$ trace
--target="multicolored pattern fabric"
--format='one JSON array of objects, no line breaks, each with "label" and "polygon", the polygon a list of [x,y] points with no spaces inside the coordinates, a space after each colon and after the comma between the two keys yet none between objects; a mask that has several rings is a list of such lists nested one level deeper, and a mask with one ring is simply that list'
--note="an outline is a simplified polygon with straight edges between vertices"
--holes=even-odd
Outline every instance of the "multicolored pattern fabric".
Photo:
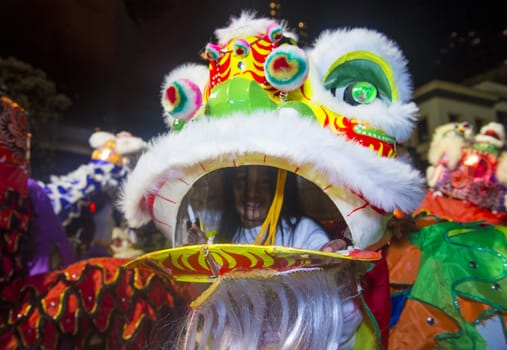
[{"label": "multicolored pattern fabric", "polygon": [[27,182],[28,176],[24,169],[5,163],[0,163],[0,289],[4,287],[17,278],[26,276],[28,272],[28,268],[23,262],[22,249],[26,246],[26,242],[29,238],[29,225],[32,214],[32,209],[28,192]]},{"label": "multicolored pattern fabric", "polygon": [[[420,260],[414,262],[417,266],[417,276],[413,283],[408,282],[406,293],[407,300],[390,335],[390,349],[484,349],[488,348],[488,342],[503,336],[506,345],[507,297],[507,227],[469,223],[445,222],[428,226],[419,231],[410,234],[410,247],[416,247],[420,252]],[[487,330],[497,319],[502,332]],[[407,264],[407,260],[388,259],[393,267],[398,264]]]},{"label": "multicolored pattern fabric", "polygon": [[6,163],[28,169],[28,161],[26,158],[26,154],[28,145],[29,131],[29,125],[23,108],[18,104],[5,96],[0,96],[0,160],[2,163]]},{"label": "multicolored pattern fabric", "polygon": [[70,266],[64,270],[17,280],[5,287],[0,296],[1,309],[0,318],[0,348],[6,349],[142,349],[149,344],[154,346],[170,339],[176,339],[175,328],[164,327],[163,334],[157,334],[155,324],[161,320],[164,325],[175,322],[184,315],[188,302],[185,298],[183,290],[168,275],[138,268],[126,268],[122,266],[127,260],[110,258],[82,261]]},{"label": "multicolored pattern fabric", "polygon": [[114,164],[110,162],[97,160],[92,160],[87,164],[83,165],[69,174],[58,177],[52,177],[50,182],[46,184],[41,183],[50,199],[54,210],[64,225],[74,218],[80,216],[82,206],[86,203],[86,199],[90,194],[102,191],[116,190],[125,178],[128,172],[126,168]]},{"label": "multicolored pattern fabric", "polygon": [[504,199],[507,193],[507,187],[500,183],[495,175],[495,171],[497,164],[497,155],[493,153],[479,151],[472,148],[465,148],[462,153],[462,157],[457,167],[454,170],[443,166],[439,180],[434,187],[434,191],[438,191],[450,197],[468,202],[482,208],[488,209],[494,212],[500,212],[505,211]]}]

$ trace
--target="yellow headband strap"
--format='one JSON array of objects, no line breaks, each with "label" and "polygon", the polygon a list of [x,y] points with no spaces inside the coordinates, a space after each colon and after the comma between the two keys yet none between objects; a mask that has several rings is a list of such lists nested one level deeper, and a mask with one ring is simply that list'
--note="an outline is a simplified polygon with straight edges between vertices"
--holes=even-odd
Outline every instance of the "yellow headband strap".
[{"label": "yellow headband strap", "polygon": [[[284,192],[287,174],[287,170],[279,169],[278,171],[275,192],[272,202],[267,215],[255,240],[253,244],[262,245],[274,245],[276,240],[276,231],[279,218],[284,198]],[[267,238],[265,237],[267,232]]]}]

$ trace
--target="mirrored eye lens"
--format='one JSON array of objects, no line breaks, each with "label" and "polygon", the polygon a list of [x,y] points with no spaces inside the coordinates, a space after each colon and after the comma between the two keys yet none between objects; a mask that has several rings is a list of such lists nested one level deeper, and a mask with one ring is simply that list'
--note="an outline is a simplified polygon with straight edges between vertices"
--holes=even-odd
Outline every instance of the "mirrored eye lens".
[{"label": "mirrored eye lens", "polygon": [[368,104],[372,102],[376,99],[377,95],[377,91],[376,87],[372,84],[367,82],[358,82],[353,85],[351,92],[352,96],[355,101],[361,104]]},{"label": "mirrored eye lens", "polygon": [[352,105],[367,104],[371,103],[377,98],[378,94],[377,88],[372,84],[368,82],[355,82],[348,86],[344,92],[344,100],[348,103]]}]

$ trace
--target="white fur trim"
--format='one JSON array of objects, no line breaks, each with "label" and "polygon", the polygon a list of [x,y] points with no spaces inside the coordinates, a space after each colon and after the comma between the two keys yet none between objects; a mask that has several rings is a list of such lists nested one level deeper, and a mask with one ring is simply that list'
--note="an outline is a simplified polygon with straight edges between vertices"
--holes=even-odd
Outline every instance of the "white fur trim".
[{"label": "white fur trim", "polygon": [[121,136],[116,139],[116,148],[119,153],[123,155],[130,154],[143,151],[147,148],[147,143],[140,138],[131,136]]},{"label": "white fur trim", "polygon": [[[204,94],[204,91],[209,81],[209,70],[207,66],[201,64],[197,64],[189,63],[190,64],[185,64],[178,67],[173,70],[164,77],[163,82],[161,86],[160,97],[162,107],[164,95],[168,85],[179,79],[187,79],[195,83],[199,88],[202,94]],[[164,112],[164,121],[167,127],[171,127],[174,119],[170,114]],[[200,111],[197,111],[196,114],[200,114]],[[201,111],[203,108],[201,106]]]},{"label": "white fur trim", "polygon": [[480,130],[480,134],[485,134],[488,130],[492,130],[496,132],[502,141],[506,140],[505,139],[505,129],[503,125],[499,123],[495,122],[490,122],[482,127]]},{"label": "white fur trim", "polygon": [[501,183],[505,186],[507,186],[507,152],[503,151],[498,158],[498,161],[496,169],[495,174],[499,182]]},{"label": "white fur trim", "polygon": [[316,171],[326,175],[330,183],[337,186],[344,186],[356,193],[361,194],[372,204],[389,212],[399,208],[407,213],[416,209],[424,195],[424,178],[409,165],[394,159],[378,157],[373,151],[348,141],[343,137],[338,136],[309,119],[301,118],[294,110],[283,109],[277,112],[259,112],[252,116],[236,115],[226,118],[201,120],[191,123],[180,132],[162,136],[153,141],[148,152],[141,157],[136,167],[124,184],[121,205],[127,219],[132,226],[142,225],[150,220],[149,215],[140,208],[141,201],[145,195],[156,190],[157,183],[168,176],[177,176],[176,172],[181,172],[184,167],[210,159],[218,159],[225,154],[243,155],[249,153],[259,153],[290,160],[295,164],[309,165]]},{"label": "white fur trim", "polygon": [[497,138],[482,134],[477,134],[474,139],[475,144],[476,143],[489,144],[494,146],[498,148],[502,148],[504,144],[504,141],[497,139]]},{"label": "white fur trim", "polygon": [[415,123],[418,117],[419,109],[416,104],[412,102],[406,103],[396,102],[391,104],[378,100],[368,105],[363,105],[353,106],[343,101],[341,96],[333,96],[330,91],[326,90],[320,82],[319,77],[315,74],[315,69],[311,69],[309,77],[313,92],[312,102],[324,105],[331,110],[350,119],[356,119],[366,122],[372,127],[382,130],[393,137],[399,142],[404,142],[410,137]]},{"label": "white fur trim", "polygon": [[412,91],[412,85],[411,78],[407,70],[407,62],[397,45],[382,34],[376,31],[364,28],[356,28],[354,29],[343,29],[323,32],[316,41],[309,54],[318,69],[319,78],[321,79],[333,63],[339,58],[345,54],[354,51],[362,50],[371,52],[383,58],[390,66],[394,75],[395,83],[398,89],[399,101],[406,102],[411,99]]},{"label": "white fur trim", "polygon": [[107,142],[112,140],[116,140],[116,136],[114,134],[107,132],[101,131],[97,131],[92,134],[89,139],[89,143],[91,147],[95,149],[100,147],[106,143]]},{"label": "white fur trim", "polygon": [[[473,129],[470,127],[461,125],[464,123],[451,122],[439,126],[434,130],[428,153],[428,160],[431,165],[436,165],[441,161],[444,156],[447,162],[446,167],[454,170],[462,156],[462,148],[466,146],[472,137]],[[457,133],[457,131],[463,132],[463,135]]]},{"label": "white fur trim", "polygon": [[[255,11],[243,11],[239,17],[232,17],[229,26],[215,30],[215,35],[220,45],[226,45],[231,39],[243,36],[255,36],[266,32],[267,27],[272,24],[277,24],[276,20],[265,18],[255,18]],[[288,32],[287,26],[284,22],[280,22],[284,35],[292,38],[297,41],[297,36],[293,33]]]},{"label": "white fur trim", "polygon": [[[490,122],[482,127],[480,130],[480,133],[475,136],[474,141],[478,143],[482,143],[491,144],[499,148],[503,148],[505,141],[505,130],[503,125],[499,123],[494,122]],[[485,133],[490,130],[494,131],[498,135],[499,139],[489,136]]]},{"label": "white fur trim", "polygon": [[164,80],[162,86],[161,93],[164,93],[166,86],[179,79],[187,79],[197,84],[202,92],[206,86],[209,79],[209,70],[207,66],[199,64],[185,64],[174,69],[164,77]]}]

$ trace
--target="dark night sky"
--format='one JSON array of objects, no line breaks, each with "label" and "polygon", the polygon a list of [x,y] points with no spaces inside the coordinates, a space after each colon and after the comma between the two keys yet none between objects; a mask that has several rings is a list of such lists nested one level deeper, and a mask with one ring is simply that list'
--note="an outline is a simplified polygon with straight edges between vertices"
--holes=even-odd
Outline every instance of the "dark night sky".
[{"label": "dark night sky", "polygon": [[[198,52],[212,37],[214,29],[226,25],[230,16],[239,14],[242,9],[256,10],[260,15],[268,16],[269,0],[228,0],[224,1],[184,0],[3,0],[0,15],[0,57],[13,56],[47,72],[50,78],[57,82],[59,91],[71,97],[74,104],[64,117],[64,123],[110,131],[128,130],[146,139],[165,131],[159,99],[159,91],[164,75],[180,64],[192,61],[199,62]],[[408,59],[416,86],[436,78],[454,81],[462,80],[471,74],[503,62],[507,59],[507,33],[500,35],[507,27],[507,1],[483,1],[470,5],[455,1],[380,1],[280,0],[280,14],[294,29],[299,21],[306,21],[309,44],[325,29],[361,26],[379,30],[398,43]]]}]

